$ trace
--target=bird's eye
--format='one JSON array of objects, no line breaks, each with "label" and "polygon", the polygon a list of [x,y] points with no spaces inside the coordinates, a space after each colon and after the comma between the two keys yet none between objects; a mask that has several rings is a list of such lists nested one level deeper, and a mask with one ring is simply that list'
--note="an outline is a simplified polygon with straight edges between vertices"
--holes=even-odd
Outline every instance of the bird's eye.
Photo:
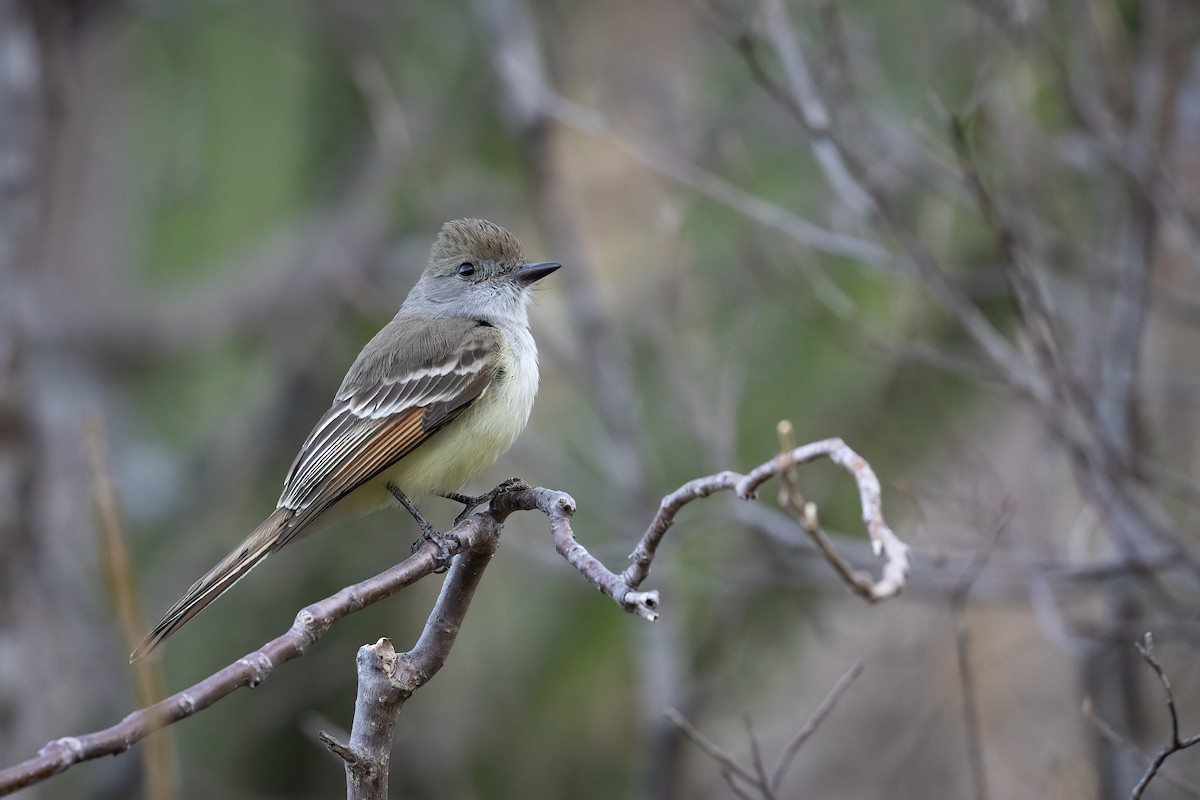
[{"label": "bird's eye", "polygon": [[469,277],[475,273],[475,266],[469,262],[464,262],[458,266],[458,275],[465,277]]}]

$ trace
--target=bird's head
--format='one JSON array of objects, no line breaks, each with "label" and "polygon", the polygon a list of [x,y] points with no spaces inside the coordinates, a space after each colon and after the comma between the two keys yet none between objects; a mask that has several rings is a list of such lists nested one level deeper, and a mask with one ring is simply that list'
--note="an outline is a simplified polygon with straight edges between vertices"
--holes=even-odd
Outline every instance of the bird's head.
[{"label": "bird's head", "polygon": [[494,324],[507,321],[524,322],[531,288],[537,281],[559,268],[560,264],[552,262],[527,262],[519,241],[507,230],[493,223],[478,219],[457,219],[444,224],[432,248],[427,268],[405,302],[406,310],[428,316],[460,316],[480,319]]}]

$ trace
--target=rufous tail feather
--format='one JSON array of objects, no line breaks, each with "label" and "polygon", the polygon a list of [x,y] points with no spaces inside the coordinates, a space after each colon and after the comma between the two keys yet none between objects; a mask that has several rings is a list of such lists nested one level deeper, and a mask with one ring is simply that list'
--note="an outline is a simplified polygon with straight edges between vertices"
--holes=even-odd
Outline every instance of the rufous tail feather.
[{"label": "rufous tail feather", "polygon": [[266,558],[279,540],[294,512],[286,508],[279,508],[258,526],[246,539],[192,586],[185,595],[170,608],[162,619],[138,645],[130,656],[131,663],[143,658],[225,592]]}]

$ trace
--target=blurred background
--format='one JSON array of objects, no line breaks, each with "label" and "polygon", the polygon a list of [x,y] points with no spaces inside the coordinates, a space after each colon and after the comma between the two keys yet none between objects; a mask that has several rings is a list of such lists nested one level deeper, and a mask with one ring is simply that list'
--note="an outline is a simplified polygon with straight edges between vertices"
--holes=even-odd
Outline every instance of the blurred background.
[{"label": "blurred background", "polygon": [[[0,0],[0,767],[30,756],[48,740],[112,725],[152,692],[181,690],[287,629],[297,609],[401,560],[417,532],[405,514],[380,514],[279,553],[171,640],[140,689],[126,660],[134,638],[273,507],[290,461],[362,344],[396,312],[443,220],[479,215],[512,229],[533,259],[565,264],[538,292],[531,315],[542,354],[542,389],[528,431],[473,491],[512,475],[574,495],[579,540],[617,570],[664,495],[693,476],[754,467],[780,450],[777,422],[792,420],[797,443],[840,435],[876,468],[890,524],[913,548],[913,573],[902,597],[871,607],[847,592],[768,484],[755,504],[717,495],[685,509],[645,584],[662,592],[662,619],[652,626],[619,611],[555,555],[541,515],[515,515],[445,669],[403,708],[390,770],[395,798],[719,798],[735,796],[718,765],[663,715],[671,707],[750,770],[756,743],[769,768],[852,664],[863,670],[798,753],[775,797],[1125,798],[1171,732],[1161,684],[1134,646],[1148,630],[1173,688],[1184,736],[1200,731],[1197,415],[1200,410],[1200,7],[1191,0],[973,0],[673,0],[658,3],[491,0],[457,3]],[[388,635],[403,650],[419,633],[439,583],[432,578],[335,626],[305,657],[120,757],[85,763],[20,795],[31,798],[330,798],[343,793],[343,768],[314,738],[351,722],[357,646]],[[823,462],[798,468],[797,482],[840,550],[860,569],[875,570],[849,475]],[[1200,797],[1200,747],[1169,758],[1146,797]],[[425,512],[446,525],[457,507],[431,500]],[[108,479],[118,506],[93,500]]]}]

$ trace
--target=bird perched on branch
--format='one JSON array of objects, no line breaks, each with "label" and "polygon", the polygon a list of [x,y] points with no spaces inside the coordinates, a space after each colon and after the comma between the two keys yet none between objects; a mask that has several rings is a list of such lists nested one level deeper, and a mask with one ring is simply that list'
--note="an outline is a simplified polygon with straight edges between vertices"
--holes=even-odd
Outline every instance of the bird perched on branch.
[{"label": "bird perched on branch", "polygon": [[236,548],[193,585],[133,651],[131,663],[145,656],[269,556],[295,539],[338,521],[399,503],[416,518],[425,536],[445,546],[442,537],[421,515],[410,499],[435,493],[464,503],[466,513],[495,494],[469,498],[455,492],[507,451],[527,423],[539,383],[536,346],[529,328],[527,309],[533,284],[561,266],[554,262],[527,263],[518,240],[506,230],[485,220],[461,219],[445,223],[432,249],[427,267],[396,315],[363,349],[348,372],[329,409],[305,440],[286,478],[277,508]]}]

